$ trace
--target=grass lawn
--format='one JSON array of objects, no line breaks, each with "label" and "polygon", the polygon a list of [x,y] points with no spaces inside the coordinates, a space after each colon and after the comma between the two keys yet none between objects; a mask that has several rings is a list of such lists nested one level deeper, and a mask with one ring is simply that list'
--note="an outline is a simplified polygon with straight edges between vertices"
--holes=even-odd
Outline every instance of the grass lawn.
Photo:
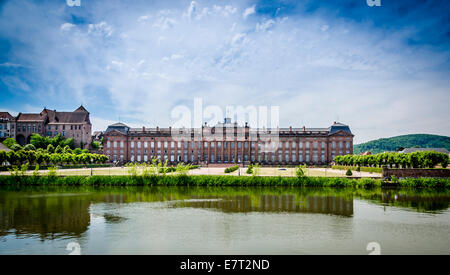
[{"label": "grass lawn", "polygon": [[[296,168],[287,168],[263,167],[259,169],[259,176],[269,176],[296,177]],[[307,168],[306,176],[313,177],[345,177],[345,173],[340,170],[319,168]],[[128,170],[130,168],[116,167],[109,168],[92,168],[92,175],[99,176],[107,176],[109,175],[114,176],[129,175]],[[194,175],[238,175],[238,171],[234,171],[233,173],[224,173],[225,168],[201,168],[189,171],[189,174]],[[91,176],[91,168],[81,168],[79,169],[65,169],[57,170],[57,175],[68,176]],[[368,176],[375,177],[380,175],[375,173],[371,174],[367,173],[360,174],[359,172],[354,172],[353,176]],[[251,176],[246,174],[247,168],[240,168],[240,176]],[[49,171],[42,170],[38,172],[44,175]],[[26,175],[32,175],[34,171],[28,171]],[[142,169],[138,169],[138,174],[142,174]],[[9,175],[9,172],[5,172],[1,174]]]}]

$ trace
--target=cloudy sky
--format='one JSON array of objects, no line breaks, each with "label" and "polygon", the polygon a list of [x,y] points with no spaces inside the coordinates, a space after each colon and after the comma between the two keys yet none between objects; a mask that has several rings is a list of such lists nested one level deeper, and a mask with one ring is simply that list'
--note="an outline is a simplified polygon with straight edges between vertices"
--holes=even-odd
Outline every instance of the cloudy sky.
[{"label": "cloudy sky", "polygon": [[69,7],[65,0],[40,1],[24,0],[2,0],[0,6],[0,109],[12,112],[39,112],[44,107],[64,111],[75,110],[81,103],[90,111],[94,130],[104,130],[108,124],[119,120],[132,126],[165,127],[174,123],[171,113],[177,105],[193,108],[194,98],[202,98],[204,106],[217,105],[225,110],[225,106],[280,106],[280,127],[327,127],[337,120],[350,125],[357,143],[377,138],[413,133],[426,133],[450,135],[450,26],[450,1],[393,1],[381,0],[382,7],[369,7],[364,0],[221,1],[159,0],[81,0],[81,6]]}]

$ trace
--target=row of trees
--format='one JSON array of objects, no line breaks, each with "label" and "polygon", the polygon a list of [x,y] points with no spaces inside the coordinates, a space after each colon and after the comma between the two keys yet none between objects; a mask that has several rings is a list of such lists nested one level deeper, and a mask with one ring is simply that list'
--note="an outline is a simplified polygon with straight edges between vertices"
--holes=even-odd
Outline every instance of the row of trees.
[{"label": "row of trees", "polygon": [[449,160],[449,156],[448,154],[432,151],[422,151],[424,152],[402,153],[389,152],[372,155],[353,155],[337,156],[335,159],[336,164],[340,165],[351,166],[380,167],[385,165],[387,166],[399,168],[433,168],[440,164],[444,168],[448,167]]},{"label": "row of trees", "polygon": [[19,151],[11,151],[7,152],[5,151],[0,151],[0,165],[20,165],[28,163],[30,165],[65,165],[88,164],[92,163],[99,164],[108,162],[108,157],[104,155],[96,154],[84,153],[80,154],[66,153],[43,153],[36,151],[31,151],[21,150]]}]

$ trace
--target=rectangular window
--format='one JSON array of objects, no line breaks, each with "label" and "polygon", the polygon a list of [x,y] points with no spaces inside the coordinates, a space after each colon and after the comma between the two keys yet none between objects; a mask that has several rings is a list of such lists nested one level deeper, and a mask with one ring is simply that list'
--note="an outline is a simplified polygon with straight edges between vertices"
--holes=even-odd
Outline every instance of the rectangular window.
[{"label": "rectangular window", "polygon": [[131,144],[131,148],[134,148],[134,141],[131,141],[130,146]]},{"label": "rectangular window", "polygon": [[120,143],[120,148],[124,148],[124,142],[122,140]]}]

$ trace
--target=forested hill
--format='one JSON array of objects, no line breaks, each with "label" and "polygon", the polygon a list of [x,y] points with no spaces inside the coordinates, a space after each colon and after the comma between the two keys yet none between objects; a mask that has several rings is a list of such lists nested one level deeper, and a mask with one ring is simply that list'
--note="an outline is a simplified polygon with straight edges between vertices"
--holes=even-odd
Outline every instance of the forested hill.
[{"label": "forested hill", "polygon": [[450,137],[444,136],[433,135],[425,134],[412,134],[410,135],[405,135],[388,138],[384,138],[367,142],[365,143],[354,145],[354,154],[358,154],[362,152],[369,151],[373,154],[380,153],[386,151],[396,151],[400,147],[408,148],[409,147],[432,148],[445,148],[450,151]]}]

